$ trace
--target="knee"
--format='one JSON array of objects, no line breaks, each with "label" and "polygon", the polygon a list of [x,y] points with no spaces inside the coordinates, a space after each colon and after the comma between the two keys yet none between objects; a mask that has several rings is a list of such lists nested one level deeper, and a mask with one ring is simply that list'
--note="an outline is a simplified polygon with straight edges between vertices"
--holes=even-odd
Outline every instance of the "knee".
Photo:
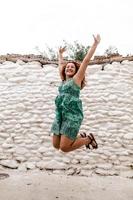
[{"label": "knee", "polygon": [[58,151],[60,147],[59,144],[53,143],[53,147],[57,149]]},{"label": "knee", "polygon": [[53,147],[57,149],[59,149],[60,145],[60,138],[57,136],[53,136],[52,141]]},{"label": "knee", "polygon": [[65,152],[69,152],[69,147],[65,145],[61,145],[60,148],[61,151]]}]

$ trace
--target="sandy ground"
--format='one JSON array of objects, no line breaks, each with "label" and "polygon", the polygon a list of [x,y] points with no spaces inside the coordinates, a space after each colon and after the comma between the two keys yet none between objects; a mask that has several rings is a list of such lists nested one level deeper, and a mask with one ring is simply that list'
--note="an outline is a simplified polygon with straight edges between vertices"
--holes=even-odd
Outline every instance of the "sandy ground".
[{"label": "sandy ground", "polygon": [[20,172],[14,171],[16,172],[8,172],[9,177],[4,179],[0,179],[0,200],[57,200],[55,199],[62,200],[133,200],[133,179],[129,179],[120,177],[107,177],[95,176],[91,177],[71,176],[61,175],[49,174],[43,171],[37,172]]}]

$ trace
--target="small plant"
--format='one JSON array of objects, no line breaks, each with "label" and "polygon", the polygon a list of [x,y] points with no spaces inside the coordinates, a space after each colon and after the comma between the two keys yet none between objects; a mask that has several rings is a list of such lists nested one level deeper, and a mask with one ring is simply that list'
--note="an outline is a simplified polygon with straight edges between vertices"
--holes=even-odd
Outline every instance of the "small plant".
[{"label": "small plant", "polygon": [[[77,41],[73,41],[75,42],[73,44],[69,43],[64,40],[63,41],[63,46],[66,46],[67,50],[67,57],[66,55],[65,59],[69,59],[73,60],[82,61],[85,56],[87,52],[90,47],[91,46],[85,46],[81,44]],[[54,49],[50,47],[47,44],[46,49],[47,50],[41,51],[40,50],[38,46],[35,47],[36,52],[37,50],[41,56],[45,59],[53,60],[57,60],[58,58],[58,48]]]},{"label": "small plant", "polygon": [[87,52],[90,47],[91,46],[85,46],[77,41],[74,41],[73,44],[69,43],[64,40],[63,43],[64,41],[64,46],[66,46],[68,51],[68,58],[73,60],[82,61],[85,56]]},{"label": "small plant", "polygon": [[109,46],[105,51],[105,53],[104,54],[108,56],[113,55],[111,54],[115,54],[119,55],[118,50],[115,46]]}]

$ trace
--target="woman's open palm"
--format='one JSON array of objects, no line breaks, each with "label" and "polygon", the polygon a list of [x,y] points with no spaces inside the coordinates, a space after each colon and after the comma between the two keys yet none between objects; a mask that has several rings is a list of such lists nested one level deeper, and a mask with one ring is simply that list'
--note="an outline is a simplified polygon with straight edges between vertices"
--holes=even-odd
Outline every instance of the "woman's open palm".
[{"label": "woman's open palm", "polygon": [[101,38],[99,34],[95,35],[97,36],[93,35],[94,41],[97,45],[98,43],[99,45]]},{"label": "woman's open palm", "polygon": [[59,53],[63,54],[66,50],[66,46],[64,47],[60,47],[59,49]]}]

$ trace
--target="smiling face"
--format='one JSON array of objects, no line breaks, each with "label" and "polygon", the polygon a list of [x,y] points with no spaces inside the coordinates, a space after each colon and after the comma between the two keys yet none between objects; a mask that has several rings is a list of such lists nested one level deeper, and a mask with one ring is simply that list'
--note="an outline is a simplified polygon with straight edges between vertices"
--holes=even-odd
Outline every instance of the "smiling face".
[{"label": "smiling face", "polygon": [[65,71],[66,77],[69,78],[74,76],[76,72],[76,67],[74,63],[68,63],[66,66]]}]

